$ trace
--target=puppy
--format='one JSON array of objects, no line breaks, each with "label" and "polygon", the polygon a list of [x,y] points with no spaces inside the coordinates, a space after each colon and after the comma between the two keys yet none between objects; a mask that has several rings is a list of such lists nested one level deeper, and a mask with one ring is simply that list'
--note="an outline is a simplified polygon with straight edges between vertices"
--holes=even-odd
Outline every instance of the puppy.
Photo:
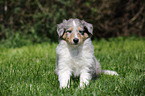
[{"label": "puppy", "polygon": [[56,49],[57,56],[56,67],[55,71],[58,76],[58,79],[60,84],[60,88],[69,88],[70,82],[70,78],[73,74],[74,77],[79,76],[80,78],[80,87],[83,88],[84,86],[89,84],[89,80],[90,80],[100,74],[103,73],[111,75],[118,75],[117,72],[113,71],[105,70],[101,70],[101,67],[94,55],[94,49],[93,45],[91,41],[91,37],[93,34],[93,28],[92,24],[88,23],[83,20],[75,19],[71,19],[67,20],[63,20],[63,22],[57,25],[57,32],[59,36],[59,44]]}]

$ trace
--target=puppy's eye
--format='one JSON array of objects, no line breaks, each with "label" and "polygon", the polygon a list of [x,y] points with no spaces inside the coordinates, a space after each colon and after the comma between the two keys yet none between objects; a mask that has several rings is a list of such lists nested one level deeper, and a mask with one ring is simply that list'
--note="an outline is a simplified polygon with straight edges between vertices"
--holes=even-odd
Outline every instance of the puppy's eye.
[{"label": "puppy's eye", "polygon": [[73,31],[69,30],[66,32],[70,33]]},{"label": "puppy's eye", "polygon": [[84,31],[79,30],[79,31],[83,36],[84,32]]}]

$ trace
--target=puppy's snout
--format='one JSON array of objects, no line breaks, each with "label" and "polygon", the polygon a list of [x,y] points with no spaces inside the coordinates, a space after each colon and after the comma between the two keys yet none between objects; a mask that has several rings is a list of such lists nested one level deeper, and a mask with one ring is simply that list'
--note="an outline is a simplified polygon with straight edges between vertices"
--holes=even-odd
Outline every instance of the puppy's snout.
[{"label": "puppy's snout", "polygon": [[74,38],[73,41],[76,45],[79,41],[79,39],[78,38]]}]

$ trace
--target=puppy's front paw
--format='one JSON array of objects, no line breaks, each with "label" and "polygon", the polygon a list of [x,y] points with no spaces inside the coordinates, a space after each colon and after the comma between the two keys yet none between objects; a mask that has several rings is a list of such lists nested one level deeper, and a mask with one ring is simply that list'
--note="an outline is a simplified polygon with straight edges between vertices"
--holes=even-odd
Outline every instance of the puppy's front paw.
[{"label": "puppy's front paw", "polygon": [[69,84],[62,85],[61,83],[60,88],[61,89],[69,88]]},{"label": "puppy's front paw", "polygon": [[89,80],[91,80],[91,76],[87,71],[83,71],[85,72],[81,73],[80,78],[80,88],[84,88],[85,86],[89,85]]},{"label": "puppy's front paw", "polygon": [[59,79],[60,85],[60,89],[65,88],[69,88],[70,80],[70,75],[66,73],[63,73],[59,74]]},{"label": "puppy's front paw", "polygon": [[86,80],[85,82],[80,82],[80,84],[79,88],[84,89],[85,87],[85,86],[89,85],[89,81]]}]

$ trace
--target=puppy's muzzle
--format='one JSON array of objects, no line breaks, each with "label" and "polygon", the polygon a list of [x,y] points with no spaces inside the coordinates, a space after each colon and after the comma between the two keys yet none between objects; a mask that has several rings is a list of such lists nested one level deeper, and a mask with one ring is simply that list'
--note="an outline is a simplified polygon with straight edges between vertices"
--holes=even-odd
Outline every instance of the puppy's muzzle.
[{"label": "puppy's muzzle", "polygon": [[78,44],[79,40],[78,38],[74,38],[73,40],[74,44]]}]

